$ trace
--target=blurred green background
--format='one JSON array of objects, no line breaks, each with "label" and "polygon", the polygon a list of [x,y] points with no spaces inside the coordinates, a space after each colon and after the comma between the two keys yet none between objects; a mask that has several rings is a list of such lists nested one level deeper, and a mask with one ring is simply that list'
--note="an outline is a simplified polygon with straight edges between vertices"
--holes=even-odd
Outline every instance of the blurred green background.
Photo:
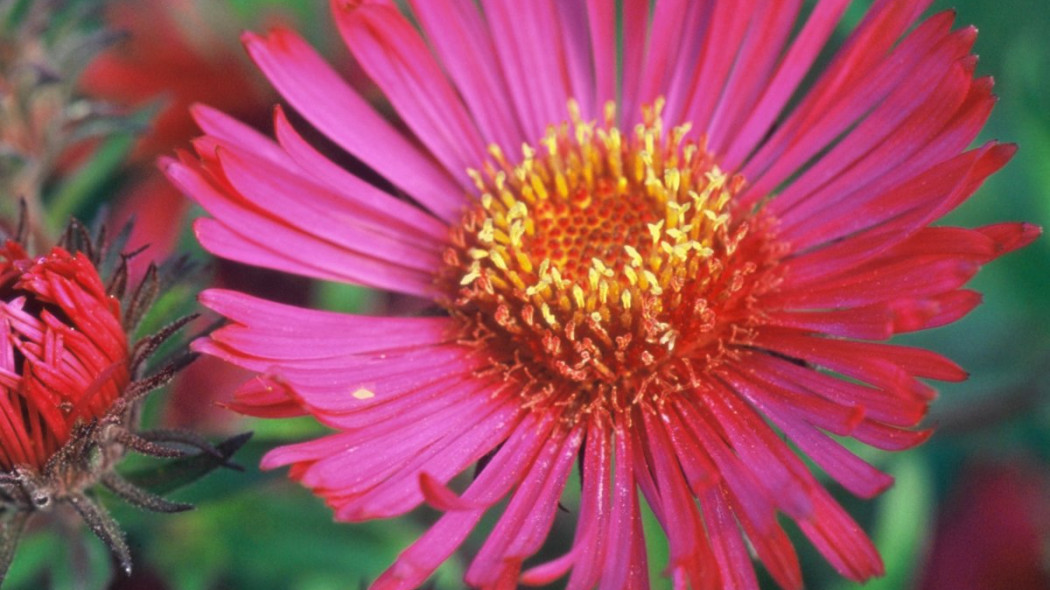
[{"label": "blurred green background", "polygon": [[[970,286],[984,293],[985,303],[959,323],[899,340],[945,353],[973,374],[961,384],[944,384],[926,422],[939,430],[924,446],[898,455],[857,450],[897,478],[897,485],[874,501],[858,501],[830,485],[850,513],[872,534],[884,557],[888,575],[862,586],[842,581],[798,534],[807,588],[833,590],[863,587],[870,590],[963,588],[946,573],[976,571],[983,588],[1037,589],[1050,579],[1050,382],[1050,242],[1044,237],[1023,251],[1009,255],[983,270]],[[128,533],[137,569],[131,578],[111,578],[103,546],[88,535],[81,546],[96,574],[80,581],[85,588],[256,589],[322,590],[360,587],[379,573],[434,519],[431,511],[398,520],[355,525],[335,524],[320,499],[286,480],[284,471],[261,473],[256,466],[265,448],[319,434],[311,421],[258,422],[238,417],[209,417],[214,436],[250,428],[257,434],[238,456],[246,472],[221,471],[176,493],[174,498],[196,503],[196,511],[178,515],[147,514],[107,501]],[[957,9],[956,27],[974,23],[980,30],[975,50],[980,56],[978,74],[994,76],[1000,101],[980,137],[1019,143],[1016,158],[945,222],[967,226],[1019,219],[1050,227],[1050,6],[1043,0],[937,0],[932,11]],[[282,14],[337,63],[347,59],[329,22],[326,3],[316,0],[215,0],[199,13],[215,22],[216,35],[230,37],[221,50],[237,55],[236,30],[263,27]],[[43,530],[24,540],[4,588],[73,587],[78,583],[66,557],[79,546]],[[123,139],[106,165],[113,178],[60,184],[49,197],[79,215],[90,216],[135,173],[122,164],[131,144]],[[293,283],[294,300],[334,309],[360,311],[381,303],[380,296],[350,287]],[[663,536],[650,518],[646,527],[655,587],[670,587],[659,574],[667,558]],[[436,578],[436,588],[457,588],[467,552],[459,554]],[[571,536],[574,515],[561,514],[554,534],[563,546]],[[250,271],[218,268],[228,284],[261,279]],[[209,405],[227,393],[196,390],[182,395],[180,403],[193,403],[193,394]],[[870,2],[858,1],[850,8],[840,34],[852,28]],[[179,247],[203,257],[186,230],[178,238]],[[167,409],[160,404],[150,410],[161,421]],[[149,462],[138,462],[127,469],[149,469]],[[467,546],[477,548],[477,534]]]}]

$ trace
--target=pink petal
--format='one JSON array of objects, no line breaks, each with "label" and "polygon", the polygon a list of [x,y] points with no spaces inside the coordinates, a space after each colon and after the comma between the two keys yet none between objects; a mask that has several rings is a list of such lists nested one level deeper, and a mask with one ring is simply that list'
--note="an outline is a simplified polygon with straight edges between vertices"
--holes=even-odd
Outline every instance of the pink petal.
[{"label": "pink petal", "polygon": [[641,119],[641,107],[652,104],[661,96],[668,100],[665,112],[668,121],[681,121],[680,115],[694,70],[700,59],[711,17],[712,3],[691,2],[684,0],[668,0],[661,5],[661,10],[653,11],[648,46],[640,43],[646,20],[640,18],[643,9],[640,2],[629,4],[636,10],[635,17],[642,21],[637,24],[626,23],[626,27],[637,27],[633,33],[639,38],[632,43],[625,30],[626,45],[629,49],[636,43],[645,50],[644,65],[637,71],[635,84],[626,86],[627,74],[634,71],[625,71],[625,96],[635,95],[635,101],[625,101],[625,111],[620,115],[624,124],[633,124]]},{"label": "pink petal", "polygon": [[417,242],[406,240],[386,226],[360,218],[357,210],[345,206],[333,207],[335,200],[325,189],[300,174],[287,173],[279,168],[268,166],[258,159],[231,151],[219,151],[219,158],[223,171],[231,184],[245,200],[261,212],[284,221],[284,225],[313,236],[318,240],[363,256],[370,256],[432,276],[441,265],[441,252],[444,246],[437,241]]},{"label": "pink petal", "polygon": [[[616,34],[617,16],[614,4],[600,0],[588,0],[586,8],[589,21],[590,38],[595,92],[594,105],[598,110],[608,101],[617,100],[617,43]],[[633,23],[627,20],[629,8],[624,7],[624,46],[642,46],[645,39],[632,39],[627,36]]]},{"label": "pink petal", "polygon": [[536,140],[542,137],[547,125],[566,120],[571,83],[561,37],[557,11],[551,0],[534,0],[527,2],[511,3],[500,1],[482,0],[481,4],[491,29],[497,32],[492,38],[510,90],[509,101],[515,105],[526,137]]},{"label": "pink petal", "polygon": [[485,143],[454,89],[447,80],[417,31],[401,14],[393,2],[377,0],[365,3],[332,0],[331,5],[333,16],[344,41],[369,77],[378,85],[400,116],[433,156],[440,161],[450,176],[456,179],[463,191],[472,189],[474,185],[467,174],[468,168],[479,168],[486,159]]},{"label": "pink petal", "polygon": [[[500,63],[495,59],[495,50],[490,32],[477,8],[471,4],[452,0],[412,0],[411,5],[430,43],[469,110],[487,144],[495,143],[507,154],[519,149],[522,142],[536,140],[523,134],[516,110],[510,100],[491,100],[494,96],[504,97],[510,94]],[[470,165],[476,168],[482,163],[476,162]]]},{"label": "pink petal", "polygon": [[[910,76],[915,62],[919,61],[931,47],[947,34],[950,19],[934,18],[922,24],[899,44],[888,59],[884,53],[928,2],[896,3],[888,9],[873,6],[866,21],[856,30],[800,106],[788,116],[784,123],[744,166],[742,171],[753,183],[741,200],[750,204],[759,195],[767,194],[838,137]],[[911,84],[919,84],[925,81],[915,80]]]},{"label": "pink petal", "polygon": [[772,325],[795,328],[807,331],[818,332],[834,336],[875,340],[885,340],[895,334],[895,327],[893,309],[888,305],[876,304],[860,307],[821,311],[823,310],[780,310],[767,313],[764,319]]},{"label": "pink petal", "polygon": [[583,451],[581,480],[582,484],[579,517],[571,550],[563,556],[531,568],[522,574],[521,583],[531,585],[541,585],[548,584],[561,577],[571,570],[572,574],[566,586],[567,590],[583,590],[594,588],[600,579],[606,552],[606,542],[611,507],[610,500],[611,487],[610,476],[612,472],[610,445],[604,426],[597,419],[589,422]]},{"label": "pink petal", "polygon": [[[749,115],[762,93],[767,87],[772,71],[796,20],[802,3],[798,0],[766,0],[752,7],[752,14],[759,15],[748,24],[746,36],[742,38],[740,48],[717,105],[710,117],[710,123],[699,127],[706,130],[709,140],[709,149],[714,153],[724,153],[724,146],[733,139],[739,120]],[[697,114],[691,121],[699,124],[701,120]],[[746,8],[738,5],[737,10],[744,12]],[[698,92],[705,92],[701,85]]]},{"label": "pink petal", "polygon": [[[670,420],[671,425],[680,424],[680,428],[673,428],[679,459],[692,481],[703,481],[703,476],[689,472],[699,469],[693,457],[709,456],[716,466],[715,472],[720,480],[716,487],[730,507],[762,562],[778,582],[788,589],[801,587],[801,572],[792,544],[777,522],[775,506],[758,474],[731,451],[691,403],[675,403],[678,418]],[[706,496],[711,485],[694,486],[694,493],[699,497]]]},{"label": "pink petal", "polygon": [[450,318],[415,318],[373,317],[310,309],[273,302],[237,292],[221,289],[208,289],[198,297],[201,304],[224,316],[232,322],[213,333],[212,338],[235,348],[242,354],[279,360],[327,358],[350,354],[375,353],[437,344],[449,340],[452,328]]},{"label": "pink petal", "polygon": [[506,509],[473,560],[464,579],[469,584],[479,586],[492,585],[502,580],[512,580],[517,577],[524,559],[537,551],[553,522],[556,507],[570,469],[574,462],[583,437],[578,428],[548,440],[540,456],[522,480]]},{"label": "pink petal", "polygon": [[[647,38],[649,26],[649,14],[650,2],[646,0],[623,0],[622,5],[622,35],[623,41],[620,48],[622,62],[619,89],[622,96],[619,102],[619,117],[625,122],[632,119],[640,110],[641,105],[648,100],[639,96],[639,89],[657,73],[644,66],[646,55],[650,50],[650,44]],[[651,51],[658,51],[663,47],[664,43],[656,43],[651,46]],[[668,12],[666,9],[654,13],[657,15]],[[595,48],[595,54],[598,55],[599,49]],[[600,34],[595,33],[596,40]],[[601,58],[596,57],[596,62]]]},{"label": "pink petal", "polygon": [[632,438],[621,416],[614,429],[615,446],[612,506],[608,527],[609,535],[599,590],[620,590],[649,589],[645,543],[634,475],[639,470],[637,465],[633,465],[635,454]]},{"label": "pink petal", "polygon": [[772,344],[772,348],[794,358],[799,358],[848,374],[856,368],[858,376],[866,370],[865,364],[869,364],[873,372],[878,372],[877,366],[886,363],[911,375],[945,381],[959,381],[967,378],[967,373],[947,358],[924,349],[887,344],[829,339],[790,330],[766,329],[758,339],[759,345]]},{"label": "pink petal", "polygon": [[230,146],[235,146],[264,158],[273,164],[284,166],[288,165],[286,156],[276,144],[268,137],[251,127],[209,106],[201,104],[195,104],[190,108],[195,121],[205,133],[212,139]]},{"label": "pink petal", "polygon": [[322,184],[333,193],[334,199],[325,201],[326,192],[320,192],[312,197],[320,204],[324,203],[335,210],[345,210],[348,206],[362,222],[373,228],[384,228],[404,241],[444,245],[448,237],[448,226],[417,207],[378,189],[340,167],[319,153],[297,133],[288,121],[282,108],[277,107],[275,117],[275,133],[281,146],[302,171],[313,180]]},{"label": "pink petal", "polygon": [[[843,425],[851,425],[847,432],[853,433],[857,425],[855,420],[850,419],[849,410],[854,407],[862,408],[865,416],[882,422],[909,427],[918,423],[925,415],[931,393],[928,386],[915,382],[920,387],[914,391],[907,389],[896,389],[888,390],[870,387],[844,380],[809,367],[804,367],[771,355],[756,354],[748,358],[748,365],[751,369],[748,379],[760,379],[762,383],[786,392],[795,392],[806,397],[814,396],[825,399],[846,409],[848,414],[834,413],[829,409],[811,413],[814,417],[821,416],[826,420],[832,420],[836,415],[844,419]],[[824,422],[822,426],[832,431],[831,422]]]},{"label": "pink petal", "polygon": [[273,218],[246,204],[239,196],[221,191],[202,176],[200,172],[180,163],[169,161],[165,171],[169,178],[185,193],[192,196],[226,224],[214,219],[198,219],[194,226],[199,240],[213,254],[247,263],[318,278],[371,284],[407,293],[423,295],[433,292],[432,274],[410,269],[352,252],[321,240],[297,228],[291,227],[283,220]]},{"label": "pink petal", "polygon": [[308,121],[336,143],[399,187],[445,221],[457,221],[463,205],[462,188],[427,155],[421,152],[385,121],[296,34],[287,29],[274,28],[268,37],[245,33],[243,40],[251,56],[282,95]]},{"label": "pink petal", "polygon": [[[528,413],[463,495],[464,502],[487,507],[498,501],[523,479],[535,463],[541,450],[551,448],[548,443],[555,420],[549,414],[538,420],[535,414]],[[480,509],[447,513],[410,547],[401,554],[393,565],[376,580],[372,588],[387,589],[408,589],[417,587],[444,561],[456,550],[477,523],[485,510]]]},{"label": "pink petal", "polygon": [[824,490],[820,489],[815,499],[816,511],[811,519],[799,522],[800,527],[821,553],[839,573],[855,581],[861,581],[884,574],[884,567],[877,551],[863,531]]},{"label": "pink petal", "polygon": [[[600,120],[603,116],[605,104],[595,94],[600,90],[595,86],[599,77],[614,78],[617,74],[616,68],[600,73],[595,68],[595,51],[610,50],[615,51],[615,42],[612,46],[604,47],[606,40],[595,36],[596,31],[591,30],[590,9],[581,2],[561,2],[556,1],[553,5],[557,14],[555,19],[563,48],[562,60],[564,61],[569,82],[569,95],[579,105],[582,120]],[[609,100],[615,100],[615,87],[611,87],[612,94]],[[580,31],[592,32],[590,40]],[[600,42],[603,47],[595,47]]]},{"label": "pink petal", "polygon": [[[713,587],[720,583],[724,586],[728,580],[719,580],[714,565],[715,560],[694,499],[679,467],[673,446],[663,424],[649,412],[642,412],[645,431],[638,436],[644,443],[646,468],[652,472],[655,486],[651,492],[646,491],[646,498],[660,520],[669,542],[669,562],[667,567],[672,580],[689,579],[694,587]],[[644,448],[639,440],[639,449]]]},{"label": "pink petal", "polygon": [[[930,84],[922,91],[917,91],[909,85],[901,85],[814,165],[804,172],[777,197],[776,209],[779,217],[789,222],[827,211],[840,203],[849,202],[846,196],[864,189],[876,179],[886,183],[905,179],[932,164],[958,154],[958,147],[936,140],[952,117],[965,103],[972,81],[972,71],[957,64],[948,68],[938,83]],[[944,65],[934,62],[914,75],[934,78],[946,69]],[[950,53],[966,55],[967,44]]]},{"label": "pink petal", "polygon": [[[302,416],[305,412],[287,386],[277,379],[260,375],[241,385],[235,393],[234,401],[224,405],[237,412],[258,417],[272,418]],[[193,351],[215,354],[213,349],[198,346],[194,346]]]},{"label": "pink petal", "polygon": [[745,123],[727,138],[730,142],[725,148],[725,166],[731,170],[736,170],[764,136],[792,95],[832,33],[850,0],[826,0],[815,4],[813,11],[768,82],[761,97],[750,113]]},{"label": "pink petal", "polygon": [[[706,533],[711,540],[713,555],[726,588],[759,588],[751,559],[735,518],[722,497],[719,488],[710,488],[698,498],[702,512]],[[796,588],[801,586],[786,586],[786,588]]]},{"label": "pink petal", "polygon": [[888,229],[893,226],[901,237],[905,237],[920,226],[935,220],[954,208],[973,193],[987,177],[1006,164],[1014,150],[1009,146],[991,144],[963,154],[935,166],[899,185],[869,186],[870,192],[860,200],[851,203],[849,215],[821,216],[796,225],[789,230],[793,247],[803,250],[818,244],[830,243],[856,232],[886,224]]},{"label": "pink petal", "polygon": [[[683,64],[691,76],[691,80],[672,80],[672,85],[681,83],[688,87],[680,106],[676,106],[673,93],[668,100],[668,115],[675,119],[692,122],[698,130],[709,130],[712,116],[720,99],[731,85],[729,78],[735,63],[742,58],[739,53],[749,26],[756,16],[775,11],[765,6],[756,6],[757,0],[738,0],[734,2],[715,3],[710,19],[709,27],[702,39],[703,46],[699,63],[691,64],[687,62]],[[689,36],[698,36],[695,31],[686,31]],[[785,4],[785,0],[780,0],[781,5]]]},{"label": "pink petal", "polygon": [[821,309],[865,306],[893,300],[897,298],[924,298],[953,290],[963,285],[976,274],[979,266],[960,257],[909,257],[894,263],[887,262],[868,269],[862,268],[857,272],[829,278],[816,285],[785,285],[785,291],[767,300],[770,306],[794,309]]}]

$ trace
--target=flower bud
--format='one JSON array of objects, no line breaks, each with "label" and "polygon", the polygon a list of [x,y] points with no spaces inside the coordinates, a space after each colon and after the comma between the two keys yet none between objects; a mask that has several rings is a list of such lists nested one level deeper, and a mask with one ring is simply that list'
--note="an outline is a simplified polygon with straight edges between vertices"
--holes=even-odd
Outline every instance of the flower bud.
[{"label": "flower bud", "polygon": [[0,449],[0,465],[6,472],[22,467],[41,471],[59,449],[68,442],[77,426],[88,424],[105,416],[129,383],[129,350],[121,319],[121,305],[116,298],[107,294],[97,270],[83,253],[72,254],[57,246],[45,256],[33,259],[16,242],[8,241],[0,255]]}]

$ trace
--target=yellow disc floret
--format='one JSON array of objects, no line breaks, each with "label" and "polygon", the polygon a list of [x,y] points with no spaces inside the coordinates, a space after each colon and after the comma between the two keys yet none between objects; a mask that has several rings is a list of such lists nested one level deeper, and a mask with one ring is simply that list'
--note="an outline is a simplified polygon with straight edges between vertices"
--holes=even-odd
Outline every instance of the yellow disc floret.
[{"label": "yellow disc floret", "polygon": [[576,104],[570,103],[570,121],[549,129],[538,149],[525,145],[520,163],[514,164],[496,147],[489,148],[493,159],[480,171],[471,171],[480,195],[452,236],[440,279],[450,298],[446,305],[464,328],[464,338],[479,343],[508,377],[520,380],[527,404],[560,403],[582,411],[615,408],[663,397],[668,391],[685,389],[698,359],[708,363],[718,352],[716,312],[738,297],[743,277],[756,271],[755,263],[733,264],[731,255],[748,233],[748,223],[733,223],[732,198],[742,188],[743,178],[724,175],[699,144],[684,142],[687,125],[664,132],[659,117],[661,105],[644,110],[643,122],[626,135],[615,126],[615,108],[607,107],[603,124],[581,121]]}]

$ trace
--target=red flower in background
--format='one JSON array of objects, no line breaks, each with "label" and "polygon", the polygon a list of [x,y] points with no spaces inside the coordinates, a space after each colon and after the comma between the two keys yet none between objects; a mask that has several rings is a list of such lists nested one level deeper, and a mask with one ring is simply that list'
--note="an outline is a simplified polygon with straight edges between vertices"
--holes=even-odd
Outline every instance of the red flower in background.
[{"label": "red flower in background", "polygon": [[[896,334],[940,326],[963,317],[980,296],[962,288],[980,266],[1036,238],[1037,227],[1009,223],[978,228],[930,227],[1009,160],[1014,148],[993,142],[967,152],[993,105],[990,79],[973,77],[973,28],[951,32],[952,15],[943,13],[912,27],[929,2],[877,2],[826,68],[812,70],[848,2],[819,1],[794,38],[801,2],[664,2],[624,1],[621,33],[615,2],[474,2],[412,1],[417,30],[392,2],[332,0],[333,16],[350,50],[385,94],[412,136],[385,121],[300,38],[286,28],[244,37],[251,55],[283,96],[306,120],[389,182],[384,190],[341,168],[310,146],[278,110],[275,142],[209,107],[194,112],[207,135],[167,168],[170,179],[214,216],[195,225],[201,243],[218,256],[317,278],[358,283],[429,299],[444,312],[432,317],[363,317],[295,308],[224,290],[207,291],[201,301],[232,321],[196,348],[262,374],[236,392],[236,409],[269,417],[310,414],[337,432],[325,438],[273,450],[263,466],[291,465],[291,476],[327,499],[340,521],[395,517],[428,502],[445,513],[374,585],[380,588],[418,587],[460,545],[487,511],[507,502],[465,575],[472,587],[505,588],[569,577],[569,588],[641,588],[649,585],[639,499],[647,501],[669,538],[668,573],[678,588],[758,587],[750,556],[755,555],[783,588],[802,587],[799,562],[777,515],[789,517],[838,571],[856,581],[881,573],[883,565],[870,541],[816,479],[785,438],[849,491],[870,498],[892,482],[829,436],[848,436],[881,449],[900,450],[922,442],[929,432],[915,430],[935,393],[922,379],[965,379],[959,366],[930,351],[879,342]],[[573,549],[553,562],[525,565],[546,539],[571,471],[578,461],[582,488]],[[454,478],[474,467],[476,477],[456,492]]]},{"label": "red flower in background", "polygon": [[89,95],[120,105],[137,108],[157,103],[161,108],[137,144],[133,156],[142,168],[135,173],[140,177],[121,197],[113,220],[118,226],[134,216],[135,222],[128,247],[134,249],[147,244],[151,247],[147,254],[132,262],[133,275],[139,275],[149,259],[162,259],[170,254],[180,233],[189,204],[155,170],[154,157],[185,145],[199,132],[188,111],[193,102],[213,104],[245,121],[261,125],[268,121],[275,98],[243,54],[242,48],[219,32],[223,26],[232,27],[230,16],[214,3],[206,9],[193,0],[136,0],[112,2],[107,9],[107,19],[112,28],[126,32],[126,38],[93,60],[81,79],[81,86]]},{"label": "red flower in background", "polygon": [[41,469],[70,438],[75,428],[102,418],[124,391],[129,382],[129,350],[121,319],[120,302],[107,293],[95,267],[82,253],[72,254],[57,246],[45,257],[29,258],[17,243],[8,241],[0,255],[0,323],[4,338],[0,346],[0,471],[10,472],[17,468]]},{"label": "red flower in background", "polygon": [[961,475],[948,502],[940,512],[928,561],[922,571],[921,590],[1038,590],[1050,587],[1050,478],[1041,465],[1030,461],[1001,459],[996,463],[990,462],[970,465]]},{"label": "red flower in background", "polygon": [[[269,124],[276,96],[245,55],[242,47],[223,31],[236,29],[232,13],[225,4],[183,0],[128,0],[108,3],[107,13],[108,26],[126,33],[126,38],[92,61],[81,81],[86,93],[124,107],[138,108],[156,104],[161,108],[135,147],[129,174],[131,179],[117,199],[110,221],[117,228],[134,219],[126,249],[131,252],[147,245],[149,249],[129,261],[132,279],[140,277],[150,262],[171,256],[184,227],[190,204],[156,169],[155,157],[188,144],[199,131],[190,114],[189,106],[197,101],[215,105],[258,127]],[[204,358],[181,372],[167,408],[166,420],[173,425],[209,430],[230,428],[230,414],[217,408],[210,398],[244,379],[244,373],[229,365]],[[259,15],[261,20],[279,20],[278,15]]]},{"label": "red flower in background", "polygon": [[81,82],[83,89],[90,94],[123,105],[139,107],[159,101],[162,107],[138,145],[137,156],[151,165],[155,156],[182,145],[196,134],[197,129],[189,113],[190,104],[200,101],[214,104],[248,122],[265,123],[273,103],[273,94],[243,56],[243,50],[220,32],[223,26],[232,27],[231,15],[214,6],[203,9],[201,3],[190,0],[111,1],[106,11],[109,27],[126,33],[125,39],[92,61]]}]

